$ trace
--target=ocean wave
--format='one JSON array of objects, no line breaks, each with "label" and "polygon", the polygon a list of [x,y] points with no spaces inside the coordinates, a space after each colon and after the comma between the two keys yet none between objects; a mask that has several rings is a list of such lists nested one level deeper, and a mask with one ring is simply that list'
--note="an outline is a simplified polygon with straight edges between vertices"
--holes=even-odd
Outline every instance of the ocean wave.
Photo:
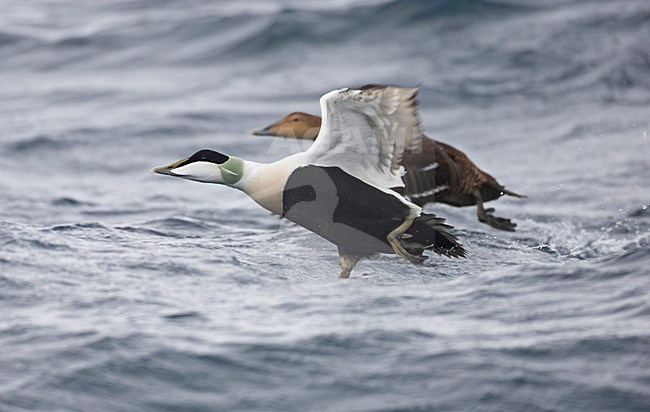
[{"label": "ocean wave", "polygon": [[643,205],[643,206],[637,209],[632,210],[628,215],[629,217],[638,218],[649,218],[650,216],[650,205]]},{"label": "ocean wave", "polygon": [[603,261],[608,263],[608,265],[613,266],[620,266],[631,265],[630,267],[632,268],[639,263],[643,264],[643,267],[647,267],[646,265],[650,263],[650,251],[647,241],[645,245],[641,245],[623,253],[619,255],[610,257],[603,260]]},{"label": "ocean wave", "polygon": [[28,36],[16,34],[4,31],[0,31],[0,49],[9,46],[20,43],[24,41],[31,40]]},{"label": "ocean wave", "polygon": [[145,222],[145,225],[150,226],[161,228],[172,229],[184,229],[193,230],[200,229],[204,230],[208,228],[208,227],[204,221],[192,218],[182,217],[168,217],[170,218],[158,219]]},{"label": "ocean wave", "polygon": [[286,8],[271,16],[266,16],[261,19],[256,16],[245,16],[246,20],[253,19],[258,20],[257,28],[232,43],[199,58],[191,59],[192,63],[210,63],[228,57],[247,57],[272,54],[279,54],[288,62],[296,61],[299,56],[296,49],[303,50],[329,44],[346,43],[369,31],[376,31],[376,22],[382,22],[382,31],[386,34],[400,27],[444,21],[451,17],[476,18],[484,18],[488,15],[495,15],[529,9],[511,3],[480,0],[444,0],[438,1],[416,0],[397,0],[370,6],[359,5],[343,10],[308,10],[296,8]]},{"label": "ocean wave", "polygon": [[536,9],[530,4],[518,4],[512,1],[480,0],[408,0],[394,0],[367,9],[363,8],[359,9],[371,17],[381,17],[389,19],[397,19],[403,23],[415,23],[423,21],[442,20],[451,17],[474,17],[481,18],[487,15],[501,15],[514,12],[531,11]]},{"label": "ocean wave", "polygon": [[27,152],[43,150],[60,150],[65,148],[65,142],[53,136],[45,135],[38,135],[33,137],[5,145],[6,149],[7,150],[15,152]]},{"label": "ocean wave", "polygon": [[82,223],[77,223],[61,225],[57,225],[45,230],[50,230],[56,232],[83,231],[88,230],[88,229],[93,230],[110,230],[109,228],[98,222],[86,222]]},{"label": "ocean wave", "polygon": [[149,228],[133,226],[125,226],[123,227],[117,227],[116,229],[130,233],[149,236],[149,235],[165,237],[174,237],[177,235]]},{"label": "ocean wave", "polygon": [[50,202],[53,206],[70,207],[95,206],[98,204],[91,202],[79,200],[72,197],[63,196],[65,197],[59,197],[55,199]]},{"label": "ocean wave", "polygon": [[[442,96],[480,100],[503,96],[533,96],[545,98],[560,95],[590,92],[595,85],[603,89],[603,100],[626,100],[639,104],[650,100],[650,55],[642,45],[645,40],[650,41],[646,23],[650,18],[650,8],[642,2],[631,2],[629,7],[619,8],[607,5],[601,9],[589,7],[587,3],[565,4],[540,6],[526,1],[452,0],[425,1],[395,0],[368,5],[354,4],[339,8],[314,9],[291,4],[272,12],[254,14],[248,10],[228,14],[218,9],[189,8],[173,19],[163,10],[175,6],[166,3],[153,15],[148,7],[118,8],[114,13],[136,13],[123,21],[116,19],[95,30],[72,28],[57,38],[3,56],[3,63],[12,66],[29,63],[47,70],[59,70],[67,67],[93,69],[174,66],[210,67],[238,67],[253,76],[281,67],[295,67],[305,64],[304,56],[317,49],[352,60],[360,53],[366,65],[378,65],[380,56],[389,60],[419,61],[434,69],[435,77],[412,74],[414,81]],[[566,19],[553,18],[557,8],[566,10]],[[390,46],[382,47],[382,38],[391,38]],[[314,64],[326,63],[317,57]],[[142,23],[132,27],[134,21]]]}]

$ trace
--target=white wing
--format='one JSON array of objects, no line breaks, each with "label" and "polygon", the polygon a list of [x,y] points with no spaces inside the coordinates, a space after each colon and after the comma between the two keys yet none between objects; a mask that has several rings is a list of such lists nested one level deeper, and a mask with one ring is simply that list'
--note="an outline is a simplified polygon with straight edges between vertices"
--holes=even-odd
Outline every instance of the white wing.
[{"label": "white wing", "polygon": [[401,172],[401,162],[405,149],[417,149],[422,143],[422,134],[417,114],[417,104],[415,100],[417,89],[370,85],[357,89],[341,89],[325,94],[320,100],[322,115],[322,122],[318,138],[306,153],[309,163],[320,166],[338,166],[348,173],[366,182],[382,188],[402,187]]}]

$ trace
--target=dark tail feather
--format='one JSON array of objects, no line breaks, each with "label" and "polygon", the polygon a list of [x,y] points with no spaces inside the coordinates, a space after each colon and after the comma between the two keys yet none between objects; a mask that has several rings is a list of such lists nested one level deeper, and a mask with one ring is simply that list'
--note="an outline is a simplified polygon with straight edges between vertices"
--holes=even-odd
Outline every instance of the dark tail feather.
[{"label": "dark tail feather", "polygon": [[436,253],[450,257],[466,257],[466,251],[455,236],[448,231],[454,227],[446,224],[444,218],[440,218],[432,214],[424,213],[416,219],[411,227],[406,233],[410,234],[414,236],[404,241],[405,243],[419,246],[426,250],[431,250]]},{"label": "dark tail feather", "polygon": [[501,187],[500,191],[507,195],[519,198],[527,198],[527,196],[525,195],[518,194],[509,190],[508,190],[503,187]]}]

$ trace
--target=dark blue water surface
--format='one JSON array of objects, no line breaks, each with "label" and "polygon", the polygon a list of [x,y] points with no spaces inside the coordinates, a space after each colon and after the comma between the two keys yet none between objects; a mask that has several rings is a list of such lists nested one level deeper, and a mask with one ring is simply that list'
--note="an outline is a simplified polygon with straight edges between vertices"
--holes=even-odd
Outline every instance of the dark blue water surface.
[{"label": "dark blue water surface", "polygon": [[[650,403],[650,2],[643,0],[562,1],[502,0],[284,1],[0,1],[0,411],[270,410],[291,411],[468,410],[649,410]],[[527,200],[503,199],[493,203],[498,213],[518,222],[517,233],[500,232],[476,222],[474,209],[431,204],[427,209],[448,218],[470,254],[464,261],[433,257],[421,268],[391,256],[362,262],[349,280],[339,281],[336,248],[311,233],[268,214],[239,191],[151,175],[149,169],[208,147],[253,160],[270,161],[307,147],[305,143],[251,136],[247,133],[295,109],[317,113],[319,95],[335,88],[370,83],[420,85],[421,118],[427,134],[458,147],[512,190],[530,195]]]}]

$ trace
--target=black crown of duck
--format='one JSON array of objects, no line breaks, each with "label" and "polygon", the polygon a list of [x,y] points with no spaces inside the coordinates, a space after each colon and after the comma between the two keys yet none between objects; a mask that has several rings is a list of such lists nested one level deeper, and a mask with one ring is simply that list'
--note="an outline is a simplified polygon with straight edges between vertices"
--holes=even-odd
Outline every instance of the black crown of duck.
[{"label": "black crown of duck", "polygon": [[[202,149],[194,154],[186,160],[185,164],[201,161],[209,162],[217,164],[222,164],[229,160],[229,156],[220,153],[209,149]],[[185,165],[183,164],[178,166]]]},{"label": "black crown of duck", "polygon": [[[404,188],[404,183],[401,178],[402,160],[407,150],[412,150],[422,143],[416,100],[417,89],[388,86],[369,85],[356,89],[339,89],[325,94],[321,99],[322,121],[319,126],[318,140],[307,150],[267,164],[248,161],[209,150],[201,150],[190,157],[152,170],[157,173],[208,183],[224,184],[243,191],[262,207],[298,224],[336,245],[339,252],[340,277],[347,277],[360,259],[380,253],[396,254],[413,263],[422,263],[427,257],[424,252],[429,251],[450,257],[465,257],[465,251],[442,218],[422,211],[421,207],[402,196],[394,188]],[[373,151],[359,150],[365,147],[375,147]]]}]

